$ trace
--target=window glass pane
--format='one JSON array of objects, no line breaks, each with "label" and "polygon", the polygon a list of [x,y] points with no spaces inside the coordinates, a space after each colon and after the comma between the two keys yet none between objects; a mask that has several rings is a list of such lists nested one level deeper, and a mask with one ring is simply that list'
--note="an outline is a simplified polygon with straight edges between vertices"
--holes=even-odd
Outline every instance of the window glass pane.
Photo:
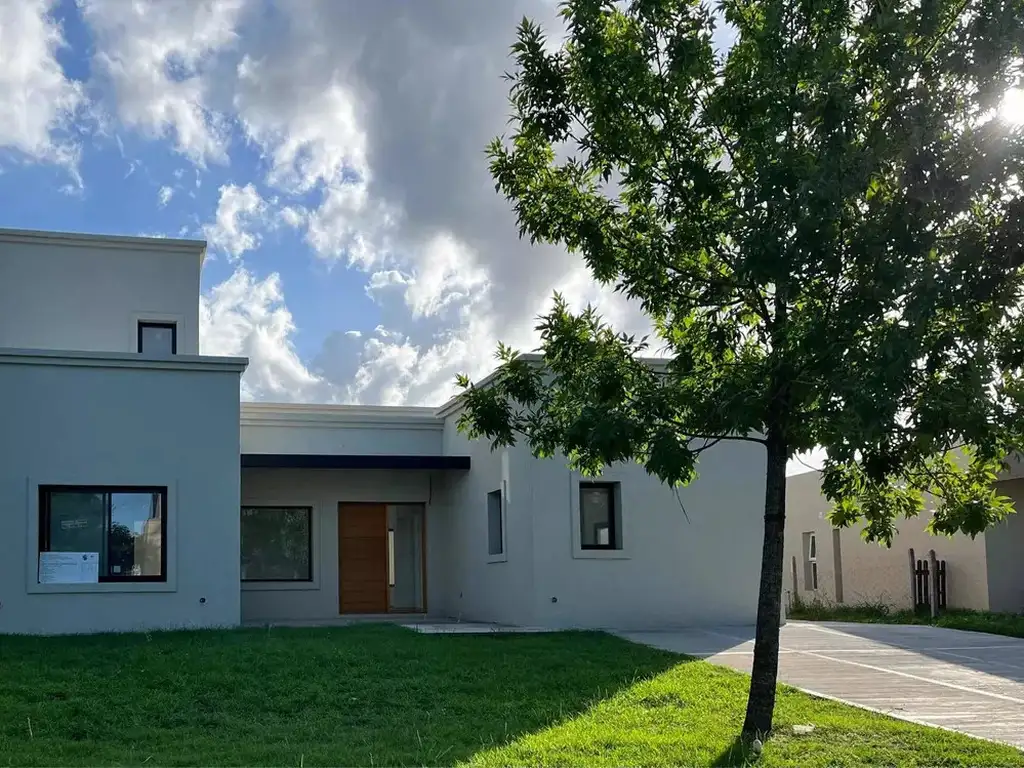
[{"label": "window glass pane", "polygon": [[487,499],[488,545],[488,555],[499,555],[503,553],[502,510],[502,501],[501,490],[489,492]]},{"label": "window glass pane", "polygon": [[110,497],[111,508],[106,575],[113,577],[161,576],[163,512],[160,493],[114,492]]},{"label": "window glass pane", "polygon": [[163,519],[165,495],[162,491],[120,491],[99,486],[94,489],[43,489],[40,524],[45,533],[44,550],[54,552],[94,552],[99,554],[99,578],[104,581],[144,577],[159,578],[166,576],[163,565]]},{"label": "window glass pane", "polygon": [[140,324],[140,352],[155,355],[172,355],[175,351],[175,327],[170,324]]},{"label": "window glass pane", "polygon": [[390,587],[394,587],[396,583],[395,554],[395,530],[390,528],[387,530],[388,556],[388,582]]},{"label": "window glass pane", "polygon": [[103,572],[106,505],[105,494],[86,492],[54,492],[49,497],[50,514],[48,524],[49,551],[60,552],[93,552],[100,553],[100,572]]},{"label": "window glass pane", "polygon": [[241,510],[241,558],[242,580],[273,581],[308,581],[312,579],[310,556],[311,526],[311,508],[288,508],[248,507]]},{"label": "window glass pane", "polygon": [[613,524],[612,517],[612,489],[605,487],[584,487],[580,491],[580,509],[581,541],[582,547],[612,547],[611,534]]}]

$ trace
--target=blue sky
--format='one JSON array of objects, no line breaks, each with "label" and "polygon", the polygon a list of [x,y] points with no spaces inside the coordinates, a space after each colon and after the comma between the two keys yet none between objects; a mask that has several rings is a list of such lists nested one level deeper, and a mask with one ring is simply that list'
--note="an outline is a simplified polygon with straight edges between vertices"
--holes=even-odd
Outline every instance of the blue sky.
[{"label": "blue sky", "polygon": [[596,300],[626,331],[645,328],[643,316],[594,284],[579,261],[556,248],[533,248],[519,241],[509,205],[494,193],[482,148],[504,128],[508,110],[502,77],[516,24],[523,14],[552,23],[554,0],[519,0],[485,8],[472,0],[420,4],[389,0],[371,4],[350,0],[24,0],[0,6],[5,62],[0,89],[0,226],[205,239],[209,242],[201,308],[201,347],[208,354],[245,354],[252,361],[243,381],[243,396],[253,399],[435,405],[452,394],[455,373],[486,374],[498,339],[531,348],[534,321],[557,288],[578,304]]},{"label": "blue sky", "polygon": [[642,336],[650,326],[638,309],[592,279],[580,260],[555,247],[533,247],[519,239],[509,204],[495,193],[483,149],[507,124],[507,50],[523,15],[536,19],[557,36],[555,0],[431,0],[21,0],[0,5],[0,227],[200,238],[209,242],[200,303],[200,343],[203,354],[244,355],[251,361],[242,381],[242,397],[257,400],[437,406],[453,394],[455,374],[486,375],[499,339],[523,350],[536,347],[535,322],[558,290],[577,309],[590,302],[619,330]]},{"label": "blue sky", "polygon": [[[66,166],[25,162],[25,158],[7,154],[0,177],[0,197],[6,201],[0,216],[2,226],[205,238],[203,227],[210,212],[217,209],[220,186],[254,184],[264,194],[268,193],[262,182],[267,170],[258,148],[248,144],[238,130],[231,133],[229,147],[230,163],[198,167],[176,150],[171,142],[150,137],[115,124],[96,131],[85,115],[68,129],[82,132],[81,155],[74,170],[82,177],[79,185]],[[301,232],[289,229],[261,234],[262,245],[246,254],[245,263],[254,274],[262,276],[277,272],[290,301],[288,307],[298,328],[291,338],[299,355],[308,359],[316,354],[325,331],[354,329],[371,332],[381,320],[377,305],[363,290],[362,281],[343,264],[328,265],[317,261],[303,241]],[[50,19],[63,33],[65,45],[55,50],[55,56],[67,78],[89,87],[96,39],[75,2],[63,0],[50,6]],[[206,290],[230,277],[234,267],[224,255],[213,250],[203,273],[203,286]],[[174,191],[166,205],[159,204],[160,189],[167,187]],[[316,202],[313,194],[295,196],[298,202],[308,205]]]}]

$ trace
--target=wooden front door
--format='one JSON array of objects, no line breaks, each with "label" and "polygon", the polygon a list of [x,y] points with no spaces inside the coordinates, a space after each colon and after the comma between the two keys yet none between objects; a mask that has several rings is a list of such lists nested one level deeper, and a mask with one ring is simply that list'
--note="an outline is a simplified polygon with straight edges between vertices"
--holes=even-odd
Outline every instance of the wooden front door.
[{"label": "wooden front door", "polygon": [[339,603],[340,613],[385,613],[388,609],[387,523],[387,507],[381,504],[339,504]]}]

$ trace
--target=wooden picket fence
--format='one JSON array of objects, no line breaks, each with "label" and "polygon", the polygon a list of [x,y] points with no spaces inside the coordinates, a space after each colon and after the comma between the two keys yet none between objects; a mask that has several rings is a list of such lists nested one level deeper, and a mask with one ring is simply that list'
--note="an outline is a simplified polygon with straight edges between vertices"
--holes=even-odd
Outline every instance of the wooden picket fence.
[{"label": "wooden picket fence", "polygon": [[945,610],[947,606],[947,574],[946,561],[937,559],[934,550],[930,550],[928,559],[915,559],[914,550],[909,550],[911,573],[911,587],[913,600],[916,610],[928,610],[934,617],[940,611]]}]

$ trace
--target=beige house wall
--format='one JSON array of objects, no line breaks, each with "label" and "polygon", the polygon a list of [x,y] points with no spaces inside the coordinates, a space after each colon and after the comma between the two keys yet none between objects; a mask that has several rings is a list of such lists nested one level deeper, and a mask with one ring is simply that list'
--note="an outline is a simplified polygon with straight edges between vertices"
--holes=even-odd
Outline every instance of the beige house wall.
[{"label": "beige house wall", "polygon": [[[831,505],[820,491],[820,472],[809,472],[789,477],[787,485],[787,506],[785,587],[790,603],[795,595],[805,601],[817,599],[827,602],[848,604],[881,603],[900,609],[912,607],[909,549],[913,547],[916,559],[927,559],[929,550],[935,549],[937,559],[946,561],[948,607],[989,610],[989,578],[985,536],[980,536],[973,540],[963,535],[949,537],[929,535],[925,530],[928,512],[916,519],[896,521],[898,531],[890,548],[861,539],[863,525],[841,530],[833,529],[827,518]],[[817,591],[807,583],[804,551],[805,535],[812,532],[816,535],[818,582]],[[1024,524],[1020,536],[1024,544]],[[1024,518],[1013,522],[1024,523]]]},{"label": "beige house wall", "polygon": [[1013,500],[1017,513],[986,533],[987,567],[990,596],[990,609],[994,611],[1017,612],[1024,611],[1024,478],[1004,481],[998,484],[1000,491]]}]

